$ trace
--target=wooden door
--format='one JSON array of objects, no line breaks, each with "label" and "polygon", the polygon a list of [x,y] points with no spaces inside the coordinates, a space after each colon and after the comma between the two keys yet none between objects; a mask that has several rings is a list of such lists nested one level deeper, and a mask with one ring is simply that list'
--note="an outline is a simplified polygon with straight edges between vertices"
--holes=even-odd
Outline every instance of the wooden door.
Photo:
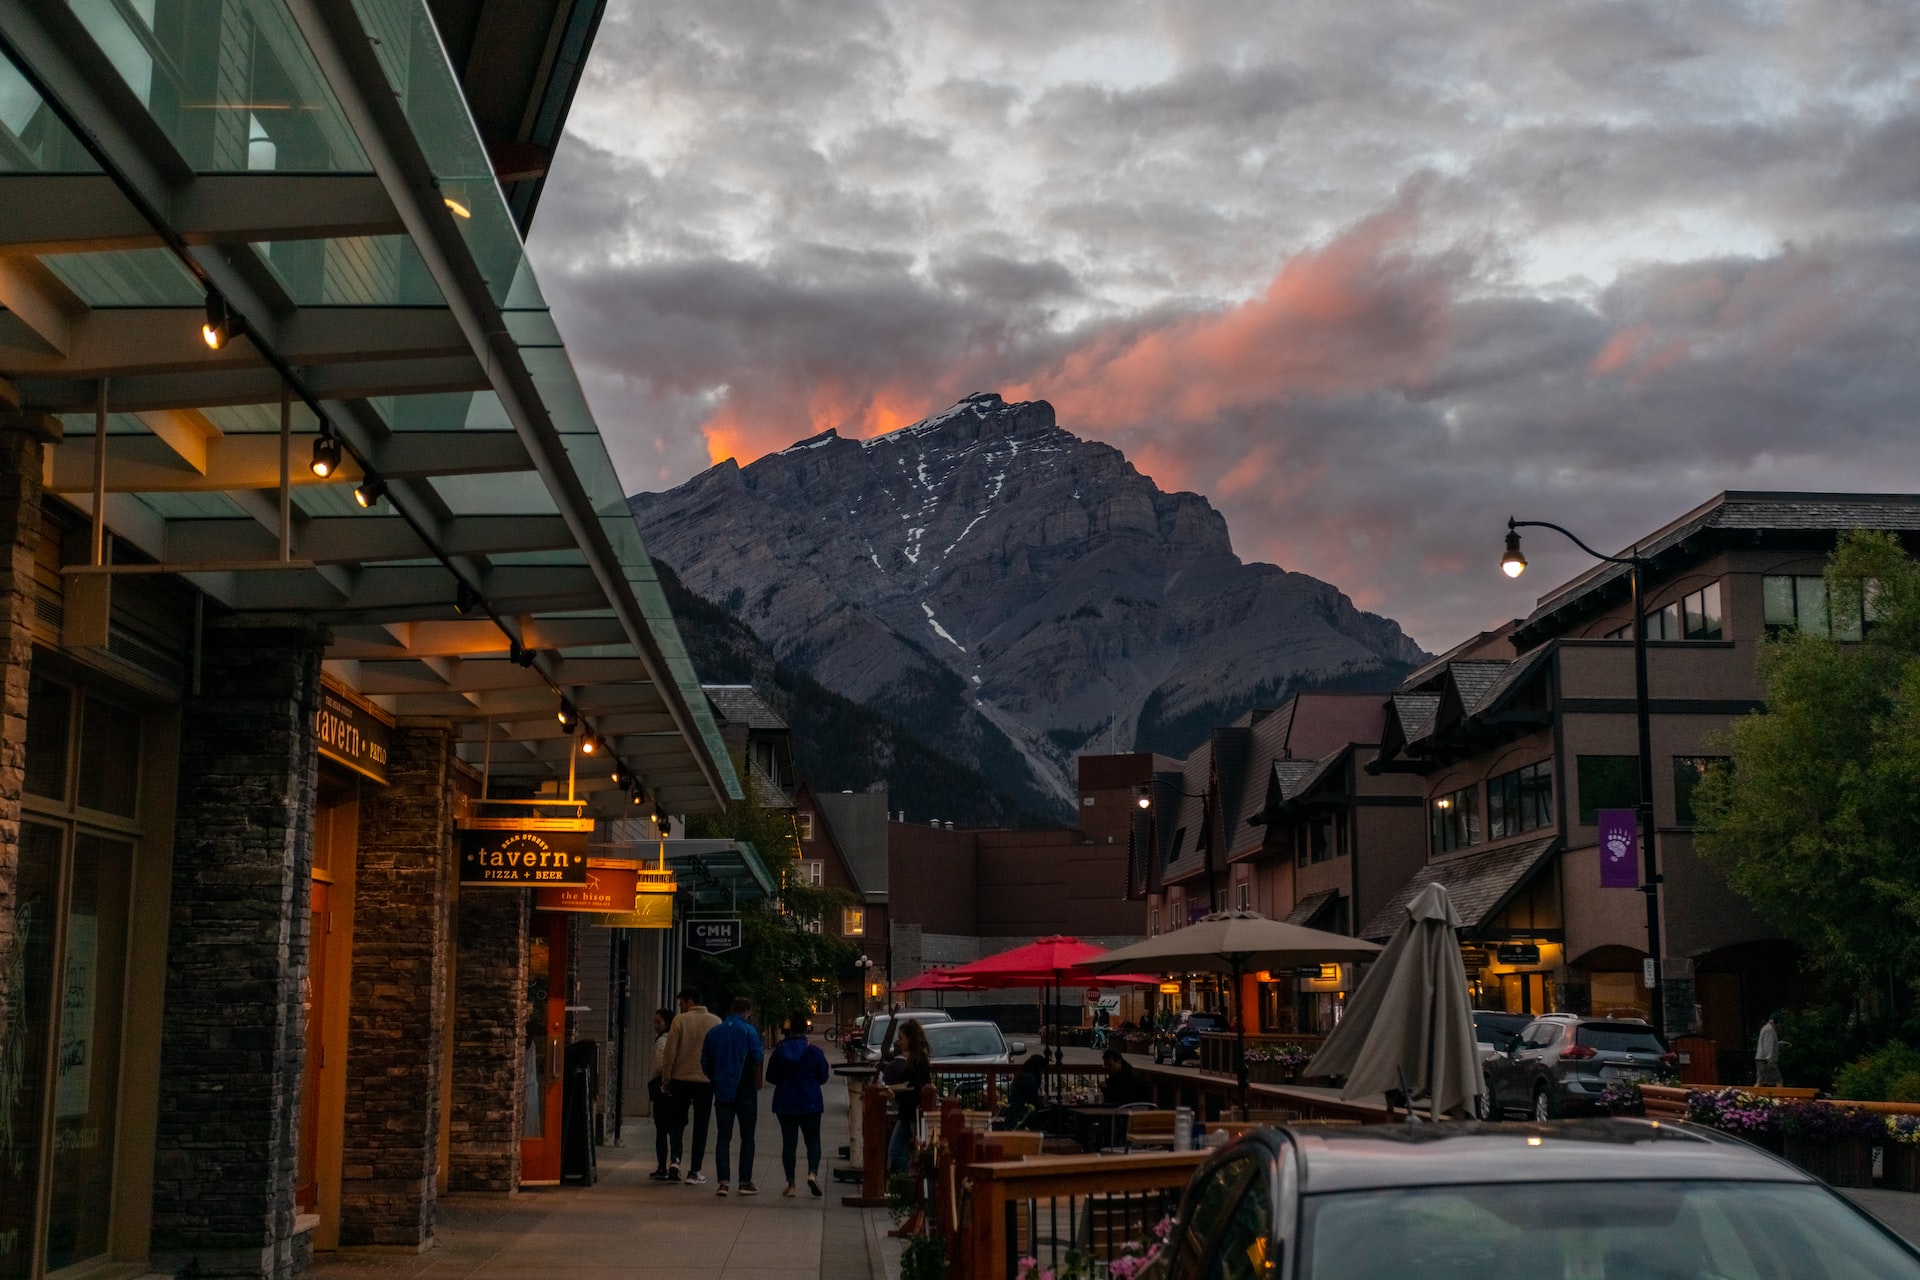
[{"label": "wooden door", "polygon": [[561,1111],[566,1007],[570,978],[567,968],[567,916],[563,914],[534,912],[529,940],[528,973],[528,1024],[523,1048],[526,1058],[526,1107],[522,1143],[522,1185],[558,1185],[561,1171]]}]

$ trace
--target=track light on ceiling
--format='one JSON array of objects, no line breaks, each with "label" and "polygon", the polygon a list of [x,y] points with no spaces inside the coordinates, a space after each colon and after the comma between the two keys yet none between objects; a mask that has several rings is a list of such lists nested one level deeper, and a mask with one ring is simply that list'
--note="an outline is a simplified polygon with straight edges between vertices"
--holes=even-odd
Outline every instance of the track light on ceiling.
[{"label": "track light on ceiling", "polygon": [[518,641],[510,641],[509,657],[511,662],[522,668],[532,668],[538,651],[523,647]]},{"label": "track light on ceiling", "polygon": [[600,741],[596,734],[588,733],[583,737],[581,749],[583,754],[592,755],[599,749]]},{"label": "track light on ceiling", "polygon": [[355,501],[363,508],[371,508],[386,492],[386,482],[375,472],[369,470],[354,491]]},{"label": "track light on ceiling", "polygon": [[622,784],[625,779],[625,775],[623,767],[616,758],[610,774],[610,781],[617,786]]},{"label": "track light on ceiling", "polygon": [[557,718],[560,725],[569,729],[573,727],[577,719],[577,711],[574,704],[568,699],[562,696],[557,711]]},{"label": "track light on ceiling", "polygon": [[342,456],[341,443],[331,433],[323,429],[322,433],[314,439],[310,469],[314,475],[322,479],[328,478],[339,468]]},{"label": "track light on ceiling", "polygon": [[231,310],[223,294],[215,290],[209,290],[206,297],[206,318],[202,328],[203,340],[210,349],[217,351],[223,349],[234,337],[246,332],[245,318]]},{"label": "track light on ceiling", "polygon": [[455,605],[456,612],[463,615],[470,613],[479,602],[477,592],[463,580],[457,583]]},{"label": "track light on ceiling", "polygon": [[636,786],[631,795],[631,804],[635,806],[642,805],[644,798],[644,791]]}]

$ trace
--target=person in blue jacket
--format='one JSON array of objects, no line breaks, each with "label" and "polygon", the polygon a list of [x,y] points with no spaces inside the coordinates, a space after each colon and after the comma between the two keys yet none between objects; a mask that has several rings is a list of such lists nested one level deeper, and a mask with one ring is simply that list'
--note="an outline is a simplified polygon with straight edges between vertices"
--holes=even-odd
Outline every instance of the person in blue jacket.
[{"label": "person in blue jacket", "polygon": [[728,1017],[706,1034],[701,1053],[701,1068],[712,1083],[717,1126],[716,1163],[717,1181],[716,1196],[729,1195],[731,1137],[737,1122],[740,1134],[740,1195],[758,1194],[752,1178],[758,1093],[764,1066],[764,1050],[759,1034],[746,1018],[753,1008],[750,1000],[744,996],[733,999]]},{"label": "person in blue jacket", "polygon": [[796,1015],[788,1020],[782,1040],[767,1060],[766,1079],[773,1087],[771,1108],[780,1125],[782,1138],[782,1163],[786,1178],[785,1197],[795,1197],[796,1150],[799,1138],[804,1137],[807,1154],[807,1185],[812,1196],[823,1195],[819,1179],[821,1156],[820,1130],[824,1106],[822,1087],[830,1078],[830,1070],[823,1051],[807,1039],[805,1015]]}]

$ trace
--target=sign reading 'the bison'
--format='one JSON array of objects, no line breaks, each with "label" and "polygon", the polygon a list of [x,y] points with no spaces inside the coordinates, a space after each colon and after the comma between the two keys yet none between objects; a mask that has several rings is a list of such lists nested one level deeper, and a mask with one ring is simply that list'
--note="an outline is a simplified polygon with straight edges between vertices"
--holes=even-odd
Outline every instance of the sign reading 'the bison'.
[{"label": "sign reading 'the bison'", "polygon": [[716,955],[739,948],[742,944],[741,921],[737,919],[707,919],[689,921],[687,925],[686,945],[689,949],[710,955]]},{"label": "sign reading 'the bison'", "polygon": [[587,848],[591,830],[584,830],[518,830],[459,830],[459,881],[464,885],[526,886],[533,885],[584,885],[587,880]]}]

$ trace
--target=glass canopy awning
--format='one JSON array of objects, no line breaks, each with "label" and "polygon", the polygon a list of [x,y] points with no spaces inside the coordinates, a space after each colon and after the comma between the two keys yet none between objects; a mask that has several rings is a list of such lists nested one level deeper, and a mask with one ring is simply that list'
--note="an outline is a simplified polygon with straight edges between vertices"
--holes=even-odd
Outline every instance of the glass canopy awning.
[{"label": "glass canopy awning", "polygon": [[[462,724],[462,755],[501,784],[563,783],[576,764],[579,790],[607,813],[626,801],[604,762],[617,757],[665,812],[710,810],[740,789],[599,435],[423,0],[0,0],[0,397],[57,417],[65,437],[47,450],[46,487],[104,525],[106,554],[67,575],[173,572],[231,611],[309,616],[331,628],[328,671],[397,716],[449,717]],[[587,761],[574,756],[578,734],[555,715],[563,697],[604,746]],[[215,350],[202,333],[218,313],[232,330]],[[339,463],[323,478],[308,464],[337,446]]]}]

